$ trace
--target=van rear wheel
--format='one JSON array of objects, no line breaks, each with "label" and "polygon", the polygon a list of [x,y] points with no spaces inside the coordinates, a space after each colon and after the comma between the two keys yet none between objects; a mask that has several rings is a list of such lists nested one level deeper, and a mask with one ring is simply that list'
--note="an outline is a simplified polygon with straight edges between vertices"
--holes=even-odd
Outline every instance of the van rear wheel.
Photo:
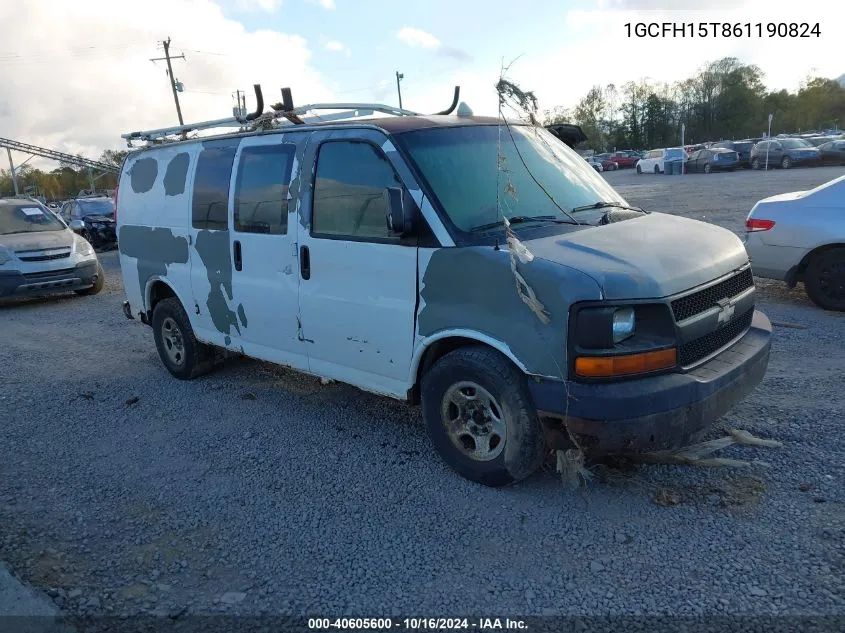
[{"label": "van rear wheel", "polygon": [[458,348],[441,359],[423,376],[421,388],[422,412],[431,441],[443,460],[460,475],[475,482],[494,487],[504,486],[526,478],[540,467],[546,452],[545,438],[528,390],[525,376],[497,351],[480,346]]},{"label": "van rear wheel", "polygon": [[208,372],[213,366],[213,352],[211,347],[198,341],[195,337],[187,315],[180,301],[173,296],[157,302],[153,312],[152,324],[156,346],[163,364],[174,377],[184,380],[192,379]]}]

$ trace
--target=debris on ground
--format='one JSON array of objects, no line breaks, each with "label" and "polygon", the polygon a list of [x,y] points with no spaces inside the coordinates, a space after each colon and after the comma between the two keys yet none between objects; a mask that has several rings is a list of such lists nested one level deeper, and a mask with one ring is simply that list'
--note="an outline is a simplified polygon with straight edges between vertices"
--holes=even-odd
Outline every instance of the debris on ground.
[{"label": "debris on ground", "polygon": [[244,400],[250,400],[252,401],[257,400],[257,396],[254,393],[250,392],[246,392],[242,394],[241,394],[240,398]]},{"label": "debris on ground", "polygon": [[586,485],[587,482],[592,479],[592,473],[584,465],[584,454],[582,450],[577,448],[563,450],[556,450],[556,472],[560,474],[562,482],[569,488],[577,488]]},{"label": "debris on ground", "polygon": [[710,467],[726,466],[731,467],[768,466],[767,463],[759,460],[749,461],[718,457],[708,458],[711,454],[734,444],[772,448],[779,448],[783,446],[781,442],[756,437],[744,430],[731,429],[725,437],[707,441],[673,450],[661,451],[629,455],[632,460],[650,464],[665,464],[692,465]]},{"label": "debris on ground", "polygon": [[661,487],[663,488],[659,488],[652,499],[653,503],[666,507],[678,505],[681,502],[682,498],[679,492],[670,488]]},{"label": "debris on ground", "polygon": [[125,401],[126,406],[131,406],[138,403],[139,401],[139,397],[137,396],[132,396]]}]

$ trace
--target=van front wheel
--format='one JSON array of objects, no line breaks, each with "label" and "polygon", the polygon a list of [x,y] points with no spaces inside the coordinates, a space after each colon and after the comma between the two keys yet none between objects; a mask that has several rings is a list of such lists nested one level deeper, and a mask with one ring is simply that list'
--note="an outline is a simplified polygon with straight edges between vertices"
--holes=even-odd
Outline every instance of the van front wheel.
[{"label": "van front wheel", "polygon": [[175,377],[182,380],[192,379],[208,372],[213,367],[213,357],[212,348],[198,341],[195,337],[187,315],[180,301],[173,296],[157,302],[153,312],[152,324],[156,346],[160,357],[167,370]]},{"label": "van front wheel", "polygon": [[423,377],[421,390],[423,415],[431,441],[443,460],[464,478],[492,487],[504,486],[526,478],[540,467],[546,452],[545,439],[528,390],[525,376],[501,354],[489,348],[474,346],[457,349],[440,359]]}]

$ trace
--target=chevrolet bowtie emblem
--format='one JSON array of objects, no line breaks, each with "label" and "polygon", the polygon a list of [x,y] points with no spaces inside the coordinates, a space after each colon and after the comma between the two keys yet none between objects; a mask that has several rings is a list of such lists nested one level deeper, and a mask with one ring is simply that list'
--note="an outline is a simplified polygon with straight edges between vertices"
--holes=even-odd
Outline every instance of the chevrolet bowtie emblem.
[{"label": "chevrolet bowtie emblem", "polygon": [[724,325],[731,321],[734,315],[735,310],[735,306],[731,299],[724,299],[717,302],[717,304],[720,309],[718,313],[718,325]]}]

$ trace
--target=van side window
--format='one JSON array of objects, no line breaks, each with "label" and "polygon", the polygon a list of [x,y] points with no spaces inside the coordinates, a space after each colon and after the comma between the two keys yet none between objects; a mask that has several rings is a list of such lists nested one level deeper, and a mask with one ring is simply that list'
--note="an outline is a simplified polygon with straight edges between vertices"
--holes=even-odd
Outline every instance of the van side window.
[{"label": "van side window", "polygon": [[288,144],[243,147],[241,151],[236,182],[234,209],[234,227],[237,232],[281,234],[287,233],[288,189],[296,145]]},{"label": "van side window", "polygon": [[316,171],[311,234],[399,240],[389,232],[386,223],[387,205],[385,191],[387,187],[402,187],[401,182],[387,159],[381,151],[369,143],[345,141],[328,141],[320,147]]},{"label": "van side window", "polygon": [[196,229],[225,230],[228,228],[228,209],[229,187],[235,154],[240,138],[204,142],[202,151],[199,155],[194,183],[192,209],[192,226]]}]

